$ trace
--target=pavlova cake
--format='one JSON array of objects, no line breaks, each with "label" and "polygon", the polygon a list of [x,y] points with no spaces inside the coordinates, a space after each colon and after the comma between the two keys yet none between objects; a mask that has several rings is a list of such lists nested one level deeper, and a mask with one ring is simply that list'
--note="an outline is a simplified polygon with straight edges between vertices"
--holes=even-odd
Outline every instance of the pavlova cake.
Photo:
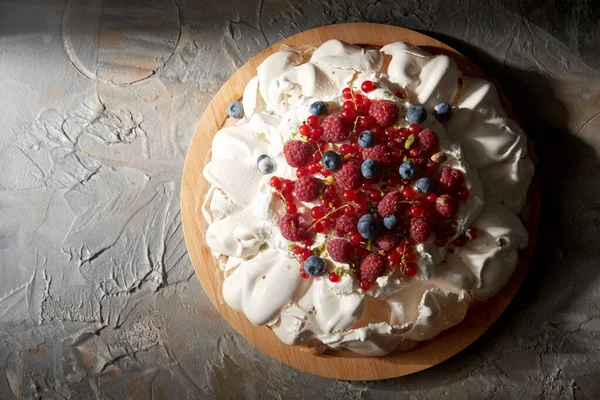
[{"label": "pavlova cake", "polygon": [[454,60],[444,55],[434,56],[400,41],[378,49],[365,49],[333,39],[316,48],[278,51],[266,59],[246,87],[241,101],[229,105],[230,116],[240,119],[217,132],[212,143],[212,155],[203,172],[211,186],[202,208],[208,224],[205,241],[218,261],[223,276],[222,297],[231,308],[244,314],[253,325],[268,325],[283,342],[320,351],[345,348],[364,355],[381,356],[431,338],[462,321],[472,303],[490,298],[506,284],[519,260],[518,251],[528,245],[528,233],[519,217],[535,169],[528,155],[527,140],[519,126],[505,114],[494,85],[485,80],[462,76]]}]

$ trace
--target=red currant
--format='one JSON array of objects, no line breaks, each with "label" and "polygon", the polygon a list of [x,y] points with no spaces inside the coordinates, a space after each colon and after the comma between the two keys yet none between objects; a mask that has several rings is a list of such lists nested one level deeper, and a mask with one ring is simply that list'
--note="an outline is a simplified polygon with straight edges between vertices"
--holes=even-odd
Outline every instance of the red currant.
[{"label": "red currant", "polygon": [[478,229],[472,226],[468,228],[466,232],[466,235],[470,240],[475,239],[478,235]]},{"label": "red currant", "polygon": [[323,191],[323,196],[328,198],[333,197],[334,197],[336,193],[336,188],[333,186],[329,185],[325,187],[325,188]]},{"label": "red currant", "polygon": [[419,205],[415,205],[410,208],[409,213],[412,217],[422,217],[425,212],[425,210],[421,207]]},{"label": "red currant", "polygon": [[355,208],[350,205],[346,205],[343,210],[344,215],[349,216],[353,216],[356,212]]},{"label": "red currant", "polygon": [[352,149],[350,145],[348,144],[343,144],[340,148],[340,152],[343,154],[347,154],[351,153]]},{"label": "red currant", "polygon": [[421,129],[419,125],[417,124],[411,124],[408,129],[411,134],[415,134],[419,133]]},{"label": "red currant", "polygon": [[339,281],[341,279],[339,275],[338,275],[334,272],[333,272],[329,274],[328,279],[332,282],[334,283]]},{"label": "red currant", "polygon": [[351,147],[354,151],[358,151],[360,148],[360,146],[357,140],[355,140],[350,143]]},{"label": "red currant", "polygon": [[355,192],[352,190],[344,190],[342,193],[342,199],[349,202],[354,200],[355,196]]},{"label": "red currant", "polygon": [[313,174],[318,173],[321,167],[318,163],[314,162],[308,165],[307,169],[310,174]]},{"label": "red currant", "polygon": [[401,128],[400,131],[400,135],[405,138],[411,135],[411,133],[409,129],[405,128]]},{"label": "red currant", "polygon": [[320,125],[320,121],[318,117],[313,115],[312,115],[308,117],[307,120],[308,125],[314,129],[314,128],[318,128]]},{"label": "red currant", "polygon": [[362,82],[361,86],[361,90],[366,93],[373,92],[371,91],[375,90],[375,86],[373,82],[369,80]]},{"label": "red currant", "polygon": [[357,245],[362,241],[362,237],[358,232],[354,232],[350,234],[349,238],[351,243]]},{"label": "red currant", "polygon": [[294,254],[298,255],[302,253],[302,247],[298,246],[294,246],[292,250]]},{"label": "red currant", "polygon": [[[360,119],[359,124],[359,130],[366,130],[371,129],[376,126],[376,121],[373,116],[368,115],[366,115]],[[361,108],[365,106],[364,105],[363,103],[359,109],[359,112],[361,112]],[[368,108],[366,111],[368,112]]]},{"label": "red currant", "polygon": [[403,92],[399,90],[394,93],[395,96],[401,99],[404,99],[405,96]]},{"label": "red currant", "polygon": [[404,266],[403,271],[404,275],[409,276],[413,276],[417,274],[418,272],[418,264],[416,263],[410,262],[412,263],[408,263]]},{"label": "red currant", "polygon": [[312,229],[315,233],[321,233],[325,232],[325,229],[323,225],[319,223],[318,223],[314,225]]},{"label": "red currant", "polygon": [[382,199],[382,195],[380,190],[376,189],[372,190],[371,190],[369,194],[369,199],[372,201],[377,202],[381,200]]},{"label": "red currant", "polygon": [[331,176],[333,173],[333,171],[331,171],[327,170],[324,166],[321,166],[320,171],[321,175],[326,176]]},{"label": "red currant", "polygon": [[296,175],[299,179],[300,178],[310,175],[310,173],[308,169],[303,167],[301,167],[296,170]]},{"label": "red currant", "polygon": [[421,153],[421,150],[418,148],[411,148],[409,151],[409,153],[410,157],[414,158],[418,157]]},{"label": "red currant", "polygon": [[463,201],[468,199],[470,195],[470,194],[469,190],[465,188],[462,188],[458,190],[458,197]]},{"label": "red currant", "polygon": [[344,110],[354,110],[355,108],[355,104],[353,101],[349,100],[348,100],[344,102],[342,108]]},{"label": "red currant", "polygon": [[310,126],[309,126],[305,124],[299,126],[299,133],[304,136],[310,136],[311,134],[311,130]]},{"label": "red currant", "polygon": [[361,188],[364,190],[370,190],[372,186],[372,183],[368,181],[363,181],[361,184]]},{"label": "red currant", "polygon": [[411,186],[403,188],[401,193],[404,199],[407,200],[413,200],[416,198],[417,194],[417,193]]},{"label": "red currant", "polygon": [[306,279],[310,278],[309,277],[309,276],[305,271],[303,268],[301,269],[300,270],[300,274],[301,278]]},{"label": "red currant", "polygon": [[312,161],[316,163],[317,163],[321,160],[322,156],[320,152],[319,154],[318,150],[317,152],[314,152],[312,156]]},{"label": "red currant", "polygon": [[310,212],[311,217],[315,219],[319,219],[323,217],[325,214],[324,209],[319,206],[315,206],[314,208],[313,206]]},{"label": "red currant", "polygon": [[347,87],[342,90],[342,97],[345,99],[351,99],[352,97],[352,92],[351,88]]},{"label": "red currant", "polygon": [[269,182],[272,187],[278,190],[281,189],[282,185],[281,179],[280,178],[276,176],[272,176]]},{"label": "red currant", "polygon": [[313,255],[313,254],[310,250],[305,248],[302,252],[302,261],[306,261],[307,259]]},{"label": "red currant", "polygon": [[316,140],[320,140],[324,132],[324,129],[320,127],[313,128],[313,129],[310,137]]},{"label": "red currant", "polygon": [[400,261],[401,257],[399,253],[395,252],[389,252],[391,253],[387,254],[386,258],[389,264],[392,265],[396,264]]},{"label": "red currant", "polygon": [[295,203],[288,203],[286,206],[286,212],[289,214],[295,214],[297,211],[297,207]]},{"label": "red currant", "polygon": [[369,281],[363,279],[363,280],[360,281],[360,286],[362,290],[367,291],[371,289],[372,288],[372,284],[368,282]]},{"label": "red currant", "polygon": [[428,193],[426,196],[427,201],[429,201],[431,203],[435,203],[436,199],[437,199],[437,195],[434,193]]}]

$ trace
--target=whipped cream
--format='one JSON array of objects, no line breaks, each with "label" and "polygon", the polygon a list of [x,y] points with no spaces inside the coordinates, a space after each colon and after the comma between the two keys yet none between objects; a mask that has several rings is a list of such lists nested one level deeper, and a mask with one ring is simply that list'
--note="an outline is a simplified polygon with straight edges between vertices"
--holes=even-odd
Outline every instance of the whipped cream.
[{"label": "whipped cream", "polygon": [[[527,246],[528,235],[519,218],[533,173],[533,165],[528,156],[526,137],[516,123],[508,118],[502,108],[494,85],[484,80],[465,78],[459,91],[459,71],[453,59],[446,56],[434,56],[402,42],[389,44],[380,50],[367,50],[331,39],[309,54],[287,50],[270,55],[258,68],[257,75],[247,84],[243,99],[245,117],[239,124],[221,129],[214,137],[211,158],[203,173],[211,187],[201,210],[209,225],[205,240],[224,270],[223,297],[229,306],[242,313],[255,325],[268,325],[285,344],[298,345],[318,341],[333,349],[346,348],[363,355],[378,356],[388,354],[404,342],[429,340],[443,330],[459,323],[465,316],[471,298],[485,300],[497,293],[507,281],[517,265],[519,250]],[[303,279],[299,276],[300,263],[291,256],[288,241],[281,236],[276,221],[284,212],[282,203],[274,195],[268,179],[273,175],[294,179],[295,172],[283,159],[282,148],[308,116],[308,106],[316,100],[326,101],[334,108],[341,106],[339,94],[347,86],[358,88],[366,78],[378,83],[377,89],[367,94],[370,99],[387,99],[397,104],[402,122],[406,110],[414,103],[427,108],[429,117],[421,126],[431,128],[440,139],[440,149],[448,155],[444,164],[462,171],[471,196],[457,211],[457,236],[473,225],[480,234],[463,247],[437,247],[431,239],[417,246],[420,274],[407,282],[391,272],[379,278],[367,293],[358,287],[348,265],[329,262],[329,271],[343,271],[338,282],[331,282],[326,277]],[[453,105],[453,117],[442,125],[432,115],[433,107],[442,101]],[[262,175],[255,165],[259,154],[268,154],[276,165],[272,175]],[[325,235],[316,235],[314,248],[324,243]],[[406,95],[405,99],[396,98],[392,93],[400,88]],[[313,204],[299,204],[299,213],[308,210]],[[392,57],[388,66],[383,63],[383,53]]]}]

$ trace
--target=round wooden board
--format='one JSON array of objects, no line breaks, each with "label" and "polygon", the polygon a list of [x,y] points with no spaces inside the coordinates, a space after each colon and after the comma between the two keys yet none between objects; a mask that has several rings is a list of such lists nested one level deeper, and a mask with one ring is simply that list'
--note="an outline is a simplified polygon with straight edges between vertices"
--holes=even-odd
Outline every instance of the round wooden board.
[{"label": "round wooden board", "polygon": [[481,70],[457,51],[434,39],[414,31],[392,26],[363,23],[354,23],[321,27],[294,35],[265,49],[239,69],[222,87],[211,102],[201,119],[190,144],[183,172],[181,194],[182,220],[187,248],[195,270],[209,298],[224,318],[246,339],[258,348],[272,357],[299,370],[326,377],[348,380],[373,380],[397,377],[423,370],[446,360],[465,348],[482,335],[502,313],[518,290],[533,254],[539,220],[540,193],[538,180],[534,179],[529,194],[530,215],[527,224],[530,235],[530,246],[521,253],[519,266],[503,290],[492,299],[470,310],[464,321],[411,351],[382,357],[364,357],[348,351],[334,352],[316,356],[303,351],[296,347],[283,344],[269,328],[253,326],[243,315],[232,310],[220,298],[221,273],[204,240],[207,225],[202,216],[201,207],[209,185],[203,177],[202,171],[210,152],[213,136],[223,124],[227,116],[226,109],[229,102],[240,98],[247,83],[256,73],[256,69],[263,60],[286,44],[291,46],[318,45],[330,39],[337,39],[356,44],[382,46],[391,42],[404,41],[421,47],[434,54],[446,54],[454,58],[466,76],[485,77]]}]

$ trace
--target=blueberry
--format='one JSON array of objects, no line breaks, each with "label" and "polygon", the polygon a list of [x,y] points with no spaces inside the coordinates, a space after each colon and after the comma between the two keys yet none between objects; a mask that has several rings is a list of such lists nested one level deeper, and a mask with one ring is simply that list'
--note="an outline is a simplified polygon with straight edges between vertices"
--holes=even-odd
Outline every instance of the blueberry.
[{"label": "blueberry", "polygon": [[421,106],[413,106],[407,110],[406,117],[405,117],[407,121],[413,124],[419,124],[425,121],[427,117],[427,111]]},{"label": "blueberry", "polygon": [[366,130],[361,133],[358,138],[358,142],[361,147],[366,148],[373,146],[375,139],[373,134],[370,130]]},{"label": "blueberry", "polygon": [[361,165],[361,172],[363,176],[364,177],[368,179],[374,179],[377,174],[379,170],[379,167],[374,159],[366,159]]},{"label": "blueberry", "polygon": [[243,117],[244,113],[243,106],[241,102],[234,101],[229,104],[227,110],[229,117],[234,118],[239,118]]},{"label": "blueberry", "polygon": [[306,260],[303,265],[304,271],[309,275],[314,277],[318,277],[324,274],[326,269],[325,262],[322,258],[313,255]]},{"label": "blueberry", "polygon": [[383,225],[388,229],[392,230],[397,228],[398,224],[397,216],[396,218],[394,215],[391,215],[389,216],[384,217],[383,221]]},{"label": "blueberry", "polygon": [[451,118],[452,114],[452,106],[447,103],[440,103],[434,107],[434,111],[433,115],[438,121],[442,123],[447,121]]},{"label": "blueberry", "polygon": [[332,171],[339,169],[341,165],[341,160],[339,156],[336,152],[332,151],[328,151],[323,154],[323,155],[321,159],[321,163],[327,170]]},{"label": "blueberry", "polygon": [[274,169],[274,164],[272,160],[268,155],[264,154],[263,154],[258,157],[257,162],[258,169],[259,169],[261,173],[266,175],[272,173]]},{"label": "blueberry", "polygon": [[415,184],[416,188],[420,191],[424,193],[429,193],[432,189],[432,184],[431,180],[425,177],[418,179]]},{"label": "blueberry", "polygon": [[325,102],[321,101],[316,101],[310,105],[309,110],[310,114],[316,116],[320,116],[327,113],[327,105]]},{"label": "blueberry", "polygon": [[399,168],[399,172],[400,176],[404,179],[411,179],[415,177],[417,170],[417,168],[415,164],[411,161],[407,161],[403,163],[402,163]]},{"label": "blueberry", "polygon": [[371,239],[376,237],[380,229],[380,223],[377,218],[370,214],[365,214],[359,218],[357,225],[357,229],[359,233],[363,238],[367,239]]}]

